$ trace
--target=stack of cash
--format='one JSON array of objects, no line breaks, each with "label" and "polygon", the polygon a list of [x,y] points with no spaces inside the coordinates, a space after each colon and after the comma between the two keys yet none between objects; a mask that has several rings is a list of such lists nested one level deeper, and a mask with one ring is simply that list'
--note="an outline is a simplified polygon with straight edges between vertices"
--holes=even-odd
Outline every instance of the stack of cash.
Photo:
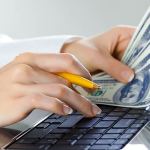
[{"label": "stack of cash", "polygon": [[96,75],[93,79],[94,81],[102,86],[102,89],[99,89],[92,93],[89,93],[81,91],[80,92],[93,102],[96,103],[108,105],[122,106],[125,107],[132,107],[136,108],[150,106],[150,9],[148,9],[148,10],[141,21],[126,50],[123,56],[121,61],[125,64],[127,65],[135,71],[135,76],[133,80],[129,83],[128,84],[124,84],[120,82],[117,81],[110,76],[104,73],[100,73]]}]

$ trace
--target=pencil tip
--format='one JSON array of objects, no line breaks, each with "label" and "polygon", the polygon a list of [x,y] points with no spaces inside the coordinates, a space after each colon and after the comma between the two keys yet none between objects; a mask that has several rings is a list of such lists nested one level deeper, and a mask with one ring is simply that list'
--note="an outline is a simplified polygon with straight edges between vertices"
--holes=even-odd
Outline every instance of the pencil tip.
[{"label": "pencil tip", "polygon": [[101,86],[97,84],[94,84],[93,88],[94,86],[94,89],[101,89]]}]

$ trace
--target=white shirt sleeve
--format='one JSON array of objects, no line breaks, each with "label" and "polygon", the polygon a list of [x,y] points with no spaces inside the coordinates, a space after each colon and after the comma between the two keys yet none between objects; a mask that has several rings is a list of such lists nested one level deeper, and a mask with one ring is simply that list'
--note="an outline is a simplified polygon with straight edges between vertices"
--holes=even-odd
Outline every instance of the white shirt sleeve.
[{"label": "white shirt sleeve", "polygon": [[56,53],[60,52],[61,49],[64,44],[64,43],[71,42],[78,39],[81,36],[65,35],[61,35],[59,36],[54,36],[40,37],[28,39],[14,40],[9,39],[11,38],[4,38],[4,40],[0,40],[0,67],[1,67],[6,64],[13,60],[16,56],[22,53],[26,52],[43,53]]}]

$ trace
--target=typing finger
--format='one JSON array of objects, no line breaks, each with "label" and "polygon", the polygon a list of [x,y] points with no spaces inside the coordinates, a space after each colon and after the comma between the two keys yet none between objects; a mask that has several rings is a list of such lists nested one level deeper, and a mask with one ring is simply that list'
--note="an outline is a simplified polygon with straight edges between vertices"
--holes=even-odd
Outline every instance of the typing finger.
[{"label": "typing finger", "polygon": [[94,104],[93,104],[88,100],[82,96],[78,94],[71,89],[64,85],[60,84],[32,84],[34,85],[30,85],[25,88],[24,93],[30,94],[35,93],[42,93],[48,96],[53,97],[54,97],[61,100],[61,101],[65,103],[71,107],[79,111],[85,115],[86,116],[90,117],[95,116],[95,115],[100,113],[101,111],[99,107]]}]

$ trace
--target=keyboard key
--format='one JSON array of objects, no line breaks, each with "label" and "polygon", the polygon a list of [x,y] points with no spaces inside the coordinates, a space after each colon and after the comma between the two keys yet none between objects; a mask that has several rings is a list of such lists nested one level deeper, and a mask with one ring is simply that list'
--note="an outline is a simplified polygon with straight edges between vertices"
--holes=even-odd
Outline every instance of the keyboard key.
[{"label": "keyboard key", "polygon": [[147,120],[136,120],[135,123],[137,123],[142,124],[147,122]]},{"label": "keyboard key", "polygon": [[80,112],[76,111],[74,111],[73,114],[70,115],[82,115]]},{"label": "keyboard key", "polygon": [[149,116],[150,118],[150,116],[146,115],[148,116],[144,116],[144,115],[140,117],[137,119],[142,120],[148,120],[146,121],[150,120]]},{"label": "keyboard key", "polygon": [[76,138],[75,140],[74,140],[69,144],[73,145],[77,142]]},{"label": "keyboard key", "polygon": [[91,147],[88,145],[72,145],[74,146],[68,145],[63,146],[61,145],[55,145],[50,149],[53,150],[87,150]]},{"label": "keyboard key", "polygon": [[83,129],[73,128],[70,130],[70,134],[84,134],[89,130],[87,129]]},{"label": "keyboard key", "polygon": [[141,115],[137,114],[127,114],[122,118],[134,118],[132,119],[136,118],[135,119],[139,117]]},{"label": "keyboard key", "polygon": [[96,134],[94,133],[101,134],[103,133],[107,130],[105,129],[94,129],[96,128],[89,130],[89,132],[87,133],[92,134]]},{"label": "keyboard key", "polygon": [[18,143],[22,144],[20,143],[25,144],[30,144],[34,143],[39,139],[32,138],[34,139],[29,138],[27,139],[23,138],[17,141],[17,143]]},{"label": "keyboard key", "polygon": [[128,139],[122,139],[124,138],[120,139],[117,140],[117,142],[116,140],[114,144],[118,144],[123,145],[127,143],[128,141]]},{"label": "keyboard key", "polygon": [[121,116],[125,114],[125,112],[112,112],[107,115],[109,116],[117,116],[117,117]]},{"label": "keyboard key", "polygon": [[101,134],[87,134],[83,136],[82,139],[98,139],[103,135]]},{"label": "keyboard key", "polygon": [[57,141],[57,139],[44,139],[46,138],[42,139],[42,140],[38,142],[38,144],[42,143],[49,144],[55,144]]},{"label": "keyboard key", "polygon": [[97,115],[96,116],[96,117],[101,118],[102,118],[108,114],[103,112]]},{"label": "keyboard key", "polygon": [[94,144],[103,144],[101,145],[106,144],[111,144],[116,140],[112,139],[100,139]]},{"label": "keyboard key", "polygon": [[70,129],[62,129],[56,128],[58,129],[55,129],[50,133],[55,134],[57,134],[68,133],[72,130]]},{"label": "keyboard key", "polygon": [[45,136],[53,130],[57,128],[58,126],[58,124],[52,124],[50,125],[46,128],[40,129],[42,128],[34,128],[30,133],[26,133],[28,134],[24,136],[27,137],[33,138],[37,137],[41,138]]},{"label": "keyboard key", "polygon": [[114,120],[114,121],[119,119],[119,117],[109,116],[106,117],[102,120]]},{"label": "keyboard key", "polygon": [[114,126],[114,128],[126,128],[130,126],[135,120],[136,119],[122,119],[118,121]]},{"label": "keyboard key", "polygon": [[134,124],[130,127],[133,128],[140,128],[144,125],[142,124]]},{"label": "keyboard key", "polygon": [[62,134],[48,134],[48,136],[47,134],[45,138],[52,139],[58,139],[62,137]]},{"label": "keyboard key", "polygon": [[124,133],[129,133],[133,134],[137,132],[139,130],[137,129],[129,129]]},{"label": "keyboard key", "polygon": [[111,150],[119,150],[123,148],[123,145],[113,145],[108,149]]},{"label": "keyboard key", "polygon": [[76,126],[76,128],[88,128],[92,127],[95,123],[99,121],[99,118],[91,118],[93,119],[89,118],[84,118],[81,123],[80,121]]},{"label": "keyboard key", "polygon": [[119,137],[125,139],[130,139],[133,135],[134,134],[124,134]]},{"label": "keyboard key", "polygon": [[61,117],[62,116],[60,116],[56,114],[53,114],[49,116],[48,119],[53,119],[51,118],[57,119]]},{"label": "keyboard key", "polygon": [[67,120],[67,116],[62,116],[61,118],[57,119],[58,121],[62,123],[63,122],[66,120]]},{"label": "keyboard key", "polygon": [[84,135],[82,134],[78,135],[73,135],[73,138],[76,137],[76,139],[79,139]]},{"label": "keyboard key", "polygon": [[41,144],[42,145],[28,144],[14,144],[10,145],[9,149],[15,149],[20,150],[18,149],[22,150],[20,149],[29,150],[27,149],[32,150],[40,150],[42,147],[44,150],[45,145]]},{"label": "keyboard key", "polygon": [[92,145],[98,140],[92,139],[82,139],[78,140],[75,144],[84,145]]},{"label": "keyboard key", "polygon": [[101,145],[95,145],[91,146],[89,150],[106,150],[111,146],[107,145],[103,145],[99,144]]},{"label": "keyboard key", "polygon": [[61,138],[66,139],[79,139],[84,135],[80,133],[81,134],[72,134],[70,133],[65,135]]},{"label": "keyboard key", "polygon": [[71,117],[71,116],[67,118],[68,119],[64,121],[59,127],[60,128],[71,128],[75,125],[82,119],[85,117],[82,115],[74,115],[74,117]]},{"label": "keyboard key", "polygon": [[43,122],[47,123],[52,124],[52,123],[59,124],[61,123],[61,121],[57,119],[48,119]]},{"label": "keyboard key", "polygon": [[119,129],[121,128],[117,129],[111,129],[106,133],[120,133],[124,132],[125,129]]},{"label": "keyboard key", "polygon": [[111,126],[114,122],[115,121],[101,121],[93,128],[106,128]]},{"label": "keyboard key", "polygon": [[119,138],[117,137],[121,134],[104,134],[101,138],[114,139]]},{"label": "keyboard key", "polygon": [[76,142],[76,139],[62,139],[58,141],[57,144],[57,145],[61,145],[59,144],[64,145],[68,145],[66,144],[72,145],[72,143]]},{"label": "keyboard key", "polygon": [[37,128],[46,128],[51,124],[42,122],[41,124],[40,122],[40,124],[35,127]]},{"label": "keyboard key", "polygon": [[52,129],[50,129],[47,131],[39,128],[33,128],[35,129],[31,130],[32,131],[24,135],[24,138],[41,138],[45,136],[47,133],[48,135],[48,131],[49,133]]}]

